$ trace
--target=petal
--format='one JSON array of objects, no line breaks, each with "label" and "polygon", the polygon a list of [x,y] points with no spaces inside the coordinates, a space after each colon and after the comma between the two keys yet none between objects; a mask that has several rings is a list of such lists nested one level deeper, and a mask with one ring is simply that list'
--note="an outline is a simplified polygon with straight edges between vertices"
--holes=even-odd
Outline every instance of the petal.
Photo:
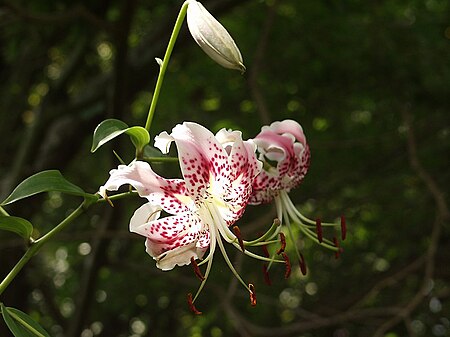
[{"label": "petal", "polygon": [[[133,224],[133,228],[132,231],[146,237],[148,242],[147,245],[148,251],[151,256],[156,257],[166,252],[174,249],[178,247],[187,245],[193,242],[196,243],[200,234],[204,231],[202,222],[196,215],[186,212],[160,219],[142,223],[138,225]],[[139,216],[135,212],[136,218]]]},{"label": "petal", "polygon": [[162,132],[157,136],[155,137],[154,146],[159,149],[163,154],[167,154],[169,151],[172,141],[174,141],[173,137],[172,137],[165,131],[163,132]]},{"label": "petal", "polygon": [[173,214],[190,210],[193,206],[193,201],[189,198],[185,196],[186,190],[184,181],[179,179],[166,179],[156,174],[147,162],[136,161],[127,166],[121,165],[116,169],[110,171],[110,177],[104,186],[100,186],[100,193],[104,198],[107,190],[112,191],[118,190],[119,187],[125,184],[129,184],[133,186],[141,197],[145,197],[154,204],[160,205],[168,213]]},{"label": "petal", "polygon": [[[183,246],[178,247],[174,249],[164,253],[159,256],[153,258],[157,261],[156,264],[157,268],[166,271],[173,269],[176,265],[180,266],[187,265],[191,263],[191,258],[198,259],[202,258],[207,249],[198,248],[195,243],[190,243],[190,244]],[[149,251],[149,244],[151,247],[152,243],[148,240],[146,241],[147,252],[151,255]]]},{"label": "petal", "polygon": [[236,139],[231,152],[229,162],[231,173],[230,175],[231,183],[230,189],[226,197],[232,199],[235,206],[236,207],[244,208],[247,203],[252,190],[252,185],[254,180],[260,172],[262,168],[262,163],[256,157],[255,153],[256,145],[251,141],[246,141],[244,142],[240,139]]},{"label": "petal", "polygon": [[300,124],[297,122],[293,120],[285,120],[281,121],[278,121],[274,122],[268,127],[263,127],[263,129],[265,128],[269,129],[275,133],[277,134],[284,135],[289,135],[295,137],[296,140],[301,143],[305,145],[306,143],[306,139],[302,128]]},{"label": "petal", "polygon": [[161,208],[150,203],[146,203],[137,209],[134,213],[131,219],[130,218],[129,230],[136,233],[139,227],[144,224],[158,219],[160,215]]},{"label": "petal", "polygon": [[177,146],[181,169],[186,185],[187,193],[197,202],[203,199],[207,188],[211,180],[223,182],[228,180],[226,167],[228,156],[223,147],[209,130],[198,124],[190,122],[186,122],[181,125],[177,125],[172,131],[171,135],[174,139]]},{"label": "petal", "polygon": [[128,165],[119,165],[118,169],[114,169],[110,171],[110,177],[104,185],[100,187],[100,195],[105,196],[107,190],[110,191],[115,191],[119,189],[119,187],[125,184],[130,184],[137,190],[140,196],[144,197],[155,191],[159,191],[162,183],[160,177],[153,171],[148,163],[140,161],[135,161]]}]

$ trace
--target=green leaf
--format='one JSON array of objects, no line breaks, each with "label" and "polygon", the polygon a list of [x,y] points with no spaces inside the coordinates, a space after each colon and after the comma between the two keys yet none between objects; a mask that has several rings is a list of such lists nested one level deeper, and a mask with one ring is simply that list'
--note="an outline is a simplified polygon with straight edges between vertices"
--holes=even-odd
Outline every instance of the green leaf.
[{"label": "green leaf", "polygon": [[114,119],[107,119],[99,124],[96,128],[94,132],[92,145],[91,150],[92,153],[96,151],[99,147],[123,133],[128,129],[128,125],[120,120]]},{"label": "green leaf", "polygon": [[21,311],[17,309],[9,307],[5,307],[3,303],[0,303],[1,309],[2,314],[6,324],[15,337],[50,337],[50,335],[36,322],[28,315]]},{"label": "green leaf", "polygon": [[145,128],[138,126],[130,127],[125,123],[119,120],[115,119],[107,119],[98,125],[94,132],[92,145],[91,152],[94,152],[100,147],[111,140],[124,133],[129,135],[134,145],[139,151],[142,150],[145,145],[149,143],[150,139],[150,136],[148,132]]},{"label": "green leaf", "polygon": [[0,216],[0,228],[1,230],[5,230],[13,232],[19,235],[25,239],[28,240],[32,234],[33,228],[32,224],[28,221],[22,218],[11,216]]},{"label": "green leaf", "polygon": [[39,193],[52,191],[56,191],[68,194],[86,197],[90,197],[90,194],[85,193],[81,188],[71,183],[64,178],[58,170],[49,170],[40,172],[26,179],[17,186],[14,190],[1,204],[4,205],[12,203],[19,200]]},{"label": "green leaf", "polygon": [[150,136],[147,130],[144,128],[140,126],[134,126],[134,127],[127,128],[126,133],[130,136],[131,140],[138,151],[142,151],[142,150],[150,141]]}]

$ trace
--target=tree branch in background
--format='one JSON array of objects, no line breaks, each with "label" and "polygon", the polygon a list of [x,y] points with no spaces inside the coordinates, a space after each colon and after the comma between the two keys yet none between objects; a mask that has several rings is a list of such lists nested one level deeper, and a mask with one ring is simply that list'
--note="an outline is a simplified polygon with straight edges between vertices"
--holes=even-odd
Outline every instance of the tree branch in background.
[{"label": "tree branch in background", "polygon": [[439,188],[435,181],[422,165],[417,154],[417,145],[412,122],[412,115],[410,111],[410,107],[405,106],[402,111],[402,115],[403,121],[406,127],[407,137],[407,146],[410,164],[412,169],[421,179],[424,183],[428,191],[434,199],[436,204],[436,211],[435,220],[431,230],[429,247],[424,255],[425,261],[425,267],[421,287],[408,303],[405,304],[399,312],[380,326],[374,334],[374,337],[382,337],[389,330],[404,320],[408,321],[410,316],[414,311],[432,291],[432,287],[435,267],[435,258],[439,242],[442,226],[450,217],[449,210],[445,200],[443,192]]},{"label": "tree branch in background", "polygon": [[267,104],[264,98],[264,96],[258,83],[258,76],[262,67],[264,54],[266,53],[270,35],[276,15],[276,11],[279,1],[275,0],[273,4],[267,6],[267,10],[266,19],[253,59],[253,64],[249,71],[249,74],[247,82],[252,96],[256,104],[257,108],[262,124],[270,124],[271,120],[271,115]]}]

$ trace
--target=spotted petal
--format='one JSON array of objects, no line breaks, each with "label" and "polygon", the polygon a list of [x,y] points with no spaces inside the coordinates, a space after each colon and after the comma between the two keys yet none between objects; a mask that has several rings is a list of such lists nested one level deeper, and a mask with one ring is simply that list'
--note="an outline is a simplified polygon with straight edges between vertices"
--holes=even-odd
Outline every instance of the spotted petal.
[{"label": "spotted petal", "polygon": [[191,257],[197,259],[202,257],[209,246],[209,234],[199,218],[189,212],[158,219],[161,208],[150,203],[147,203],[136,210],[130,221],[130,230],[147,238],[146,241],[146,252],[157,261],[158,268],[165,270],[171,269],[176,265],[185,265],[190,263]]},{"label": "spotted petal", "polygon": [[310,153],[308,145],[301,126],[296,121],[289,120],[279,122],[275,122],[268,126],[263,126],[261,132],[253,139],[257,145],[261,160],[265,161],[265,166],[263,170],[254,181],[253,186],[253,193],[249,203],[257,204],[271,201],[282,190],[289,191],[300,183],[306,174],[309,167]]},{"label": "spotted petal", "polygon": [[193,208],[193,200],[186,196],[186,189],[184,181],[180,179],[166,179],[158,175],[153,171],[148,163],[140,161],[136,161],[127,166],[121,165],[116,169],[110,171],[110,177],[104,186],[100,187],[100,194],[105,197],[107,191],[116,191],[121,185],[129,184],[133,186],[141,197],[145,197],[156,205],[160,205],[165,211],[171,214],[176,214],[179,212],[184,212]]},{"label": "spotted petal", "polygon": [[173,128],[172,132],[169,136],[165,133],[160,134],[157,139],[157,145],[164,149],[168,149],[171,141],[175,141],[177,147],[181,170],[186,184],[187,193],[195,202],[199,202],[203,198],[205,191],[209,186],[210,181],[214,179],[219,185],[228,181],[228,172],[226,169],[228,155],[223,147],[209,130],[198,124],[190,122],[186,122]]}]

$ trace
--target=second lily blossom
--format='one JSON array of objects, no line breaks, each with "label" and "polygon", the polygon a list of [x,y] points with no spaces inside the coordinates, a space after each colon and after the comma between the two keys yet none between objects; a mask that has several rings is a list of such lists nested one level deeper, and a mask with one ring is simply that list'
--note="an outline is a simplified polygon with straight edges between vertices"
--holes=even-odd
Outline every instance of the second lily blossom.
[{"label": "second lily blossom", "polygon": [[[324,223],[319,219],[314,221],[304,216],[296,207],[289,196],[289,192],[300,184],[308,171],[310,163],[310,151],[301,125],[293,120],[276,121],[269,126],[263,126],[260,133],[253,140],[257,145],[258,159],[264,163],[263,169],[253,183],[253,193],[248,203],[255,205],[266,203],[275,200],[278,220],[285,225],[295,249],[302,273],[306,274],[306,268],[303,256],[298,250],[291,226],[296,224],[302,233],[319,244],[333,250],[338,254],[340,250],[337,239],[331,241],[322,237],[322,226],[338,226],[333,223]],[[342,238],[345,239],[345,219],[341,217]]]}]

